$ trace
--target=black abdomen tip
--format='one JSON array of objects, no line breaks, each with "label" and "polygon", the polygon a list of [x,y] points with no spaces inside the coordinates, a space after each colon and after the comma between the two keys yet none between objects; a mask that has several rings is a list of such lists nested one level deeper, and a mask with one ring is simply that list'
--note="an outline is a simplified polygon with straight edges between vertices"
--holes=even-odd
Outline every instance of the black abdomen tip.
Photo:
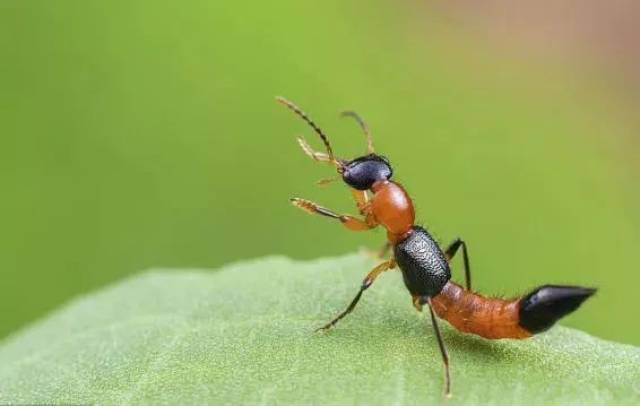
[{"label": "black abdomen tip", "polygon": [[577,309],[584,301],[595,293],[597,289],[575,286],[546,285],[536,289],[521,299],[519,313],[519,322],[520,326],[532,333],[540,333],[550,328],[559,319]]}]

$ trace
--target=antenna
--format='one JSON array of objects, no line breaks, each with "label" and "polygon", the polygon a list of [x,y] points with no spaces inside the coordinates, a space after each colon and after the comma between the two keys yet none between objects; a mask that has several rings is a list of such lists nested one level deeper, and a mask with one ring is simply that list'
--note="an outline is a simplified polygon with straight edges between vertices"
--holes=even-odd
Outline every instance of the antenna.
[{"label": "antenna", "polygon": [[355,119],[358,123],[363,131],[367,141],[367,152],[370,154],[374,153],[374,149],[371,135],[369,131],[369,127],[359,114],[353,111],[345,111],[341,113],[341,117],[351,117]]},{"label": "antenna", "polygon": [[319,135],[323,142],[326,148],[330,161],[340,167],[340,163],[336,159],[331,146],[327,136],[323,132],[301,109],[292,102],[282,97],[276,97],[276,101],[286,106],[287,107],[299,116]]}]

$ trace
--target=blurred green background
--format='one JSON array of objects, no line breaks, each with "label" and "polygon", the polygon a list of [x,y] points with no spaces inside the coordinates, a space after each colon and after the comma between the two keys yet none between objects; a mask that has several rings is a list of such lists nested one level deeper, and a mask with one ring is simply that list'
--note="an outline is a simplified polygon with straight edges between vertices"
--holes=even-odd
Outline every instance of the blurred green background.
[{"label": "blurred green background", "polygon": [[[585,284],[600,287],[598,297],[564,322],[602,337],[640,345],[635,296],[640,277],[634,250],[640,242],[637,124],[629,104],[584,67],[520,58],[472,38],[422,3],[385,1],[259,2],[52,1],[48,2],[7,0],[0,3],[0,338],[73,297],[149,267],[215,267],[230,261],[276,254],[306,259],[352,252],[362,246],[378,248],[385,232],[349,233],[330,222],[301,213],[288,205],[290,195],[309,198],[341,211],[354,212],[348,191],[339,183],[319,189],[313,182],[334,174],[330,168],[309,161],[296,146],[294,135],[304,134],[318,146],[308,127],[272,99],[281,94],[297,102],[327,131],[339,155],[349,157],[364,152],[365,144],[355,124],[338,118],[339,110],[356,109],[369,121],[377,150],[390,158],[401,181],[414,197],[420,219],[444,243],[459,235],[468,241],[477,290],[492,294],[515,294],[545,282]],[[462,267],[456,261],[454,272],[459,281]]]}]

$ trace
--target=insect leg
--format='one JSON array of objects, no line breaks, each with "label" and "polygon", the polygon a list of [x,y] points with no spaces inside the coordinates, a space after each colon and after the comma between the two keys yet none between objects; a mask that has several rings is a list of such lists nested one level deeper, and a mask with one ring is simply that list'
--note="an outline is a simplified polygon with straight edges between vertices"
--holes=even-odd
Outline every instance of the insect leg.
[{"label": "insect leg", "polygon": [[[352,194],[361,215],[370,216],[370,205],[369,196],[366,191],[362,191],[354,189],[352,189]],[[390,241],[385,241],[384,245],[377,251],[367,251],[368,254],[377,259],[383,259],[391,247]]]},{"label": "insect leg", "polygon": [[386,241],[382,247],[379,250],[377,254],[378,258],[384,258],[387,253],[391,247],[391,243],[388,241]]},{"label": "insect leg", "polygon": [[467,248],[465,241],[457,237],[447,248],[445,251],[445,256],[448,262],[454,257],[461,245],[462,247],[462,251],[464,264],[465,276],[465,285],[467,290],[471,290],[471,272],[470,265]]},{"label": "insect leg", "polygon": [[366,191],[362,191],[354,189],[351,189],[353,198],[355,200],[358,210],[361,215],[367,215],[370,210],[370,206],[369,197]]},{"label": "insect leg", "polygon": [[290,200],[293,205],[312,214],[317,214],[338,220],[348,229],[355,231],[360,231],[372,229],[378,225],[372,215],[366,215],[364,220],[348,215],[341,215],[308,200],[299,198],[291,198]]},{"label": "insect leg", "polygon": [[432,307],[431,298],[427,297],[427,303],[429,308],[432,324],[437,340],[441,354],[444,366],[445,380],[445,395],[450,398],[451,395],[451,381],[449,367],[449,358],[438,324],[437,319],[434,312]]},{"label": "insect leg", "polygon": [[327,330],[334,326],[336,323],[350,313],[355,308],[361,297],[363,292],[371,286],[375,280],[382,272],[395,268],[396,264],[395,260],[389,260],[380,264],[367,274],[363,281],[359,291],[347,308],[331,321],[315,331],[323,330]]}]

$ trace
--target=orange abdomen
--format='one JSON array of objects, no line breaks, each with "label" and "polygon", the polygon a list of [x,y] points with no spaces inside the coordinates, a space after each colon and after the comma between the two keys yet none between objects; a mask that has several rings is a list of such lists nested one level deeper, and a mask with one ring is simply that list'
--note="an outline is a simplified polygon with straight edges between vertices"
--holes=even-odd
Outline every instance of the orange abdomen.
[{"label": "orange abdomen", "polygon": [[373,185],[372,190],[374,194],[371,204],[372,212],[378,223],[385,227],[388,233],[390,240],[394,243],[401,239],[410,231],[415,219],[415,214],[412,202],[405,190],[397,183],[390,181],[382,181]]},{"label": "orange abdomen", "polygon": [[531,337],[532,333],[519,326],[519,299],[507,300],[496,298],[488,298],[470,291],[464,290],[461,286],[449,281],[438,295],[432,298],[433,309],[439,317],[446,320],[457,329],[463,332],[475,334],[489,339],[512,338],[518,339]]}]

